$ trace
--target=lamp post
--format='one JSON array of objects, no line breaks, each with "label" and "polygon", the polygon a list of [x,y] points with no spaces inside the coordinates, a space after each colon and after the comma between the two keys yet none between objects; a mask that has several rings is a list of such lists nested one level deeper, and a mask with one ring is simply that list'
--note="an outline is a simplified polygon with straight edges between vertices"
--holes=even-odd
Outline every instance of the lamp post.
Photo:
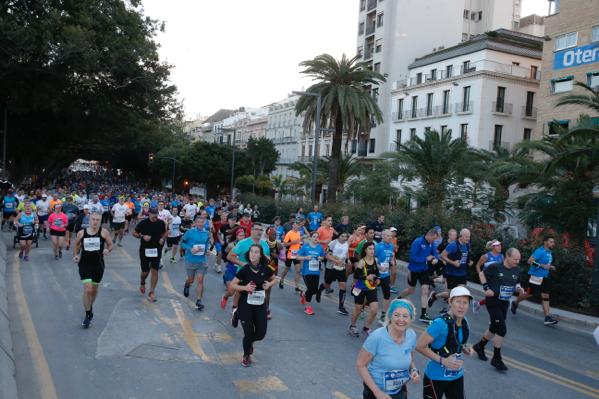
[{"label": "lamp post", "polygon": [[314,204],[317,202],[316,195],[316,180],[317,172],[318,154],[319,150],[318,146],[319,142],[320,127],[321,107],[321,94],[312,92],[300,91],[293,91],[293,94],[300,95],[312,96],[317,98],[317,103],[315,123],[314,136],[314,150],[312,170],[311,194],[311,198]]},{"label": "lamp post", "polygon": [[599,186],[595,186],[592,191],[593,197],[598,202],[597,209],[597,216],[595,222],[595,238],[594,259],[594,263],[592,275],[591,279],[591,283],[594,288],[599,288]]},{"label": "lamp post", "polygon": [[234,195],[234,190],[235,178],[234,174],[235,174],[234,170],[235,166],[235,160],[236,148],[235,144],[236,138],[236,129],[234,128],[222,128],[221,130],[224,132],[233,132],[232,151],[231,172],[230,188],[231,190],[231,199],[233,202],[235,198]]}]

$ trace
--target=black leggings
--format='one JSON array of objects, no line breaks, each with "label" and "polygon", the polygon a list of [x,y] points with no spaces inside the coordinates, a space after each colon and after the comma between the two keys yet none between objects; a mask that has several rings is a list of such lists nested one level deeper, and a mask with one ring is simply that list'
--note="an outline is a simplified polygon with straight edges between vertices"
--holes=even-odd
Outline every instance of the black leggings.
[{"label": "black leggings", "polygon": [[261,340],[265,337],[267,329],[267,308],[265,304],[261,305],[248,305],[250,304],[240,302],[239,307],[237,311],[239,319],[241,322],[244,333],[243,344],[244,356],[250,355],[253,351],[253,343]]},{"label": "black leggings", "polygon": [[445,396],[446,399],[465,399],[463,376],[458,379],[449,381],[439,380],[431,380],[428,376],[424,375],[423,384],[423,399],[441,399]]},{"label": "black leggings", "polygon": [[386,300],[390,300],[390,276],[383,278],[380,279],[380,286],[383,294],[383,298]]},{"label": "black leggings", "polygon": [[[405,384],[398,393],[392,395],[388,395],[393,399],[407,399],[407,390]],[[376,397],[374,394],[366,384],[363,384],[364,389],[363,390],[363,399],[376,399]]]},{"label": "black leggings", "polygon": [[486,307],[490,318],[490,322],[489,331],[501,337],[505,337],[507,331],[507,327],[505,322],[509,305],[509,301],[500,300],[495,297],[486,297]]},{"label": "black leggings", "polygon": [[311,302],[312,296],[316,294],[318,290],[320,275],[304,275],[303,278],[307,288],[304,295],[305,295],[306,301],[307,303]]}]

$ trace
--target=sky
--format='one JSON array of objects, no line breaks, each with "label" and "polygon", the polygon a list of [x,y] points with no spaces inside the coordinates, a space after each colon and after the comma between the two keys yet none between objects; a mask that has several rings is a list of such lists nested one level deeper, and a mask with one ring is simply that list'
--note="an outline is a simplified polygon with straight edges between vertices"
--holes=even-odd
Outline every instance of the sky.
[{"label": "sky", "polygon": [[[306,89],[310,84],[310,80],[301,76],[299,63],[323,53],[328,53],[338,58],[343,54],[352,56],[356,53],[359,0],[142,0],[146,16],[165,22],[165,33],[159,33],[156,39],[160,45],[159,52],[162,60],[173,65],[171,80],[177,87],[187,118],[206,117],[222,108],[259,107],[284,99],[291,91]],[[547,15],[547,0],[522,0],[522,17],[530,14]]]}]

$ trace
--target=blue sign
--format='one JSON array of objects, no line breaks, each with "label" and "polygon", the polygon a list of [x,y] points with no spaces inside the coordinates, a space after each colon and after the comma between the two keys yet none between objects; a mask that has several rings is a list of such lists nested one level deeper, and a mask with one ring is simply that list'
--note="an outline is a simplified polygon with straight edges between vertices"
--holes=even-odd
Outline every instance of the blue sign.
[{"label": "blue sign", "polygon": [[595,43],[588,45],[566,49],[566,50],[559,51],[554,54],[554,58],[553,69],[556,70],[599,62],[599,42],[595,42]]}]

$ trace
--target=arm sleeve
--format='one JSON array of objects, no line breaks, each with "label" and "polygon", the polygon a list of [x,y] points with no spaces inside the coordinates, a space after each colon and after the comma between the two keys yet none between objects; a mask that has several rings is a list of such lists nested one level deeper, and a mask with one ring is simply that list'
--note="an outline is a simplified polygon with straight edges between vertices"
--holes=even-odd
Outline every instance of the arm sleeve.
[{"label": "arm sleeve", "polygon": [[[359,280],[365,280],[366,278],[366,276],[364,274],[364,268],[360,268],[356,267],[354,271],[354,279]],[[363,262],[364,263],[364,267],[366,267],[365,263]],[[361,262],[363,261],[358,261]]]}]

